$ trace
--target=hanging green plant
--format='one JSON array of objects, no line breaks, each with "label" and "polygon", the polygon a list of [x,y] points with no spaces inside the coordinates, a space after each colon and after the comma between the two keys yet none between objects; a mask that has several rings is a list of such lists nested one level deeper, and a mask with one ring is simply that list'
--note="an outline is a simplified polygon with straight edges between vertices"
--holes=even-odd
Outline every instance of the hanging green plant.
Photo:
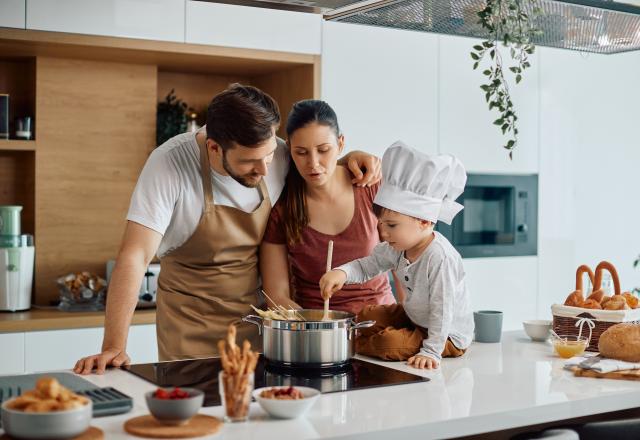
[{"label": "hanging green plant", "polygon": [[542,33],[535,25],[536,17],[540,15],[541,11],[535,0],[488,0],[485,8],[477,13],[479,19],[478,23],[489,33],[487,39],[480,44],[474,45],[471,54],[474,70],[478,68],[482,60],[488,55],[491,61],[491,66],[482,72],[487,78],[487,82],[481,85],[489,110],[498,109],[499,117],[493,122],[501,130],[503,135],[509,135],[509,139],[503,147],[509,151],[509,158],[513,159],[513,151],[517,145],[518,139],[517,116],[505,76],[502,55],[499,45],[500,41],[516,64],[508,69],[514,74],[516,85],[522,80],[524,71],[531,67],[528,56],[534,53],[535,46],[532,42],[533,37]]}]

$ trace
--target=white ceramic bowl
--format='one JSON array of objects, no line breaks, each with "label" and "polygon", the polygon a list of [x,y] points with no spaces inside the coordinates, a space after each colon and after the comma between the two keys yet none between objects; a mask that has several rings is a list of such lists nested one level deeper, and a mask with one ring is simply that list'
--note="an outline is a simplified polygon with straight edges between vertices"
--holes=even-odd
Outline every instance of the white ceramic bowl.
[{"label": "white ceramic bowl", "polygon": [[40,413],[27,412],[9,409],[6,406],[9,401],[2,403],[1,414],[3,428],[8,435],[15,438],[42,439],[58,439],[74,437],[86,431],[89,427],[92,417],[92,402],[73,410],[44,412]]},{"label": "white ceramic bowl", "polygon": [[301,392],[304,397],[303,399],[289,400],[259,397],[264,390],[268,390],[273,388],[280,389],[290,388],[287,386],[277,386],[275,387],[266,387],[253,390],[253,396],[263,409],[272,416],[278,418],[291,419],[299,417],[306,413],[316,401],[320,395],[320,391],[314,388],[297,386],[293,387]]},{"label": "white ceramic bowl", "polygon": [[546,341],[549,336],[549,332],[552,327],[552,322],[549,320],[528,320],[523,322],[523,326],[526,333],[533,341]]}]

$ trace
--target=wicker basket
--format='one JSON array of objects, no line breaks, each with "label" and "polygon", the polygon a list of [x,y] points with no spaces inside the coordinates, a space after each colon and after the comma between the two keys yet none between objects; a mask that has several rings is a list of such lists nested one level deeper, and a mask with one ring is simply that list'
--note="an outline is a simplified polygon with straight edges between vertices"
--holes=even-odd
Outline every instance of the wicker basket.
[{"label": "wicker basket", "polygon": [[[591,326],[591,336],[587,351],[598,351],[598,343],[601,334],[610,327],[619,323],[628,322],[640,322],[640,308],[620,310],[606,310],[563,305],[552,305],[553,325],[553,331],[559,335],[578,336],[582,328],[582,335],[588,337]],[[582,265],[576,270],[576,290],[567,299],[577,295],[578,298],[583,298],[582,277],[583,273],[587,273],[593,284],[593,291],[590,298],[596,296],[598,291],[601,298],[604,293],[601,289],[603,270],[610,271],[614,285],[614,297],[621,294],[619,279],[615,267],[607,261],[602,261],[597,266],[594,280],[594,274],[588,266]],[[593,322],[590,326],[588,322],[579,323],[580,319],[587,319]],[[598,298],[595,302],[601,302]]]},{"label": "wicker basket", "polygon": [[[616,324],[624,322],[640,322],[640,309],[622,310],[598,310],[567,306],[557,304],[552,306],[553,324],[553,331],[560,335],[578,336],[580,329],[576,324],[581,318],[586,318],[592,320],[595,325],[592,330],[588,351],[598,351],[598,342],[601,334],[610,327]],[[589,326],[585,323],[582,329],[582,334],[588,337],[589,331]]]}]

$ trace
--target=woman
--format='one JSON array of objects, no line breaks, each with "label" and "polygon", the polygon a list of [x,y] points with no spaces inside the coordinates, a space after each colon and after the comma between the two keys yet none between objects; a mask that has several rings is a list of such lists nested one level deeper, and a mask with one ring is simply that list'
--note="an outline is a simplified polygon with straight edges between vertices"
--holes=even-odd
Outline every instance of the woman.
[{"label": "woman", "polygon": [[[334,241],[332,267],[368,255],[379,240],[376,218],[372,210],[372,203],[379,186],[365,187],[354,187],[348,169],[336,163],[344,148],[344,136],[340,134],[336,114],[326,102],[306,99],[295,104],[288,118],[286,130],[293,163],[287,177],[287,183],[282,195],[272,211],[260,251],[260,268],[265,292],[272,301],[285,307],[322,309],[323,303],[318,283],[326,269],[327,247],[330,240]],[[363,284],[346,286],[339,295],[333,296],[330,309],[357,313],[367,304],[395,304],[386,274],[381,275]],[[275,305],[267,301],[268,306]]]}]

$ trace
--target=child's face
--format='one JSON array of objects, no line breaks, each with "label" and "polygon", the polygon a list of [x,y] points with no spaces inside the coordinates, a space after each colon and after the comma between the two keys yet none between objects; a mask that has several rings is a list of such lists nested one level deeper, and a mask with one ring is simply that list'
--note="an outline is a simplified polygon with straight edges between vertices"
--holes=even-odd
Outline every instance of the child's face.
[{"label": "child's face", "polygon": [[382,239],[387,242],[397,251],[405,251],[410,249],[417,245],[427,236],[433,231],[433,223],[385,209],[379,219],[378,225],[380,233]]}]

